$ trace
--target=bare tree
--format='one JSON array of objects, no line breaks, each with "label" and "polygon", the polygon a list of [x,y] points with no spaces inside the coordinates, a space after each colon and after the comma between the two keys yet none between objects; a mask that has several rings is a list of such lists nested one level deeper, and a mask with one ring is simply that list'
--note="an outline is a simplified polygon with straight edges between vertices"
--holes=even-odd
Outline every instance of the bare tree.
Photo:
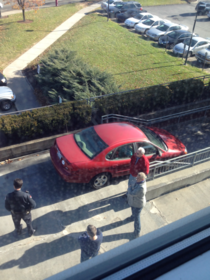
[{"label": "bare tree", "polygon": [[25,11],[26,9],[30,10],[31,9],[36,10],[45,3],[45,0],[4,0],[2,1],[6,4],[5,5],[9,4],[14,6],[11,7],[14,9],[20,9],[22,10],[23,20],[24,22],[25,20]]}]

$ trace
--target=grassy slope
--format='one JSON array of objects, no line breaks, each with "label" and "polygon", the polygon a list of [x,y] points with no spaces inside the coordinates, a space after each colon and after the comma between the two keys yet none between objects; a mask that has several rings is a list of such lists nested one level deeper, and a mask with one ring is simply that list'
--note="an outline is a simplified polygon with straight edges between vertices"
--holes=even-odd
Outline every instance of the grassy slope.
[{"label": "grassy slope", "polygon": [[159,48],[157,43],[146,39],[147,38],[129,31],[116,23],[111,21],[107,22],[106,18],[97,14],[91,14],[84,18],[72,29],[53,45],[51,49],[58,48],[63,45],[68,46],[73,50],[77,51],[78,55],[83,58],[86,62],[103,70],[112,73],[119,84],[122,85],[122,89],[129,89],[147,86],[150,85],[163,83],[202,75],[201,70],[191,66],[183,66],[183,61],[179,58],[173,56],[173,54],[165,52],[164,48]]},{"label": "grassy slope", "polygon": [[10,63],[47,35],[68,18],[84,6],[80,4],[72,4],[54,8],[55,7],[43,9],[38,10],[37,13],[30,11],[26,12],[26,18],[34,21],[31,23],[17,23],[17,21],[22,21],[22,14],[11,15],[7,18],[3,19],[0,19],[0,54],[1,52],[0,61],[0,70],[2,70]]}]

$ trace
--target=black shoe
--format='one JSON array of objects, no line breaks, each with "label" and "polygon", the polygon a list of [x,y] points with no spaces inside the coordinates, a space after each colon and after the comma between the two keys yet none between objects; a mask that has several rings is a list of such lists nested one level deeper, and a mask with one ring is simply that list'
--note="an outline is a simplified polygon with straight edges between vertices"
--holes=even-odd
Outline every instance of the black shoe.
[{"label": "black shoe", "polygon": [[28,233],[29,237],[33,236],[36,231],[34,228],[33,231],[34,232]]}]

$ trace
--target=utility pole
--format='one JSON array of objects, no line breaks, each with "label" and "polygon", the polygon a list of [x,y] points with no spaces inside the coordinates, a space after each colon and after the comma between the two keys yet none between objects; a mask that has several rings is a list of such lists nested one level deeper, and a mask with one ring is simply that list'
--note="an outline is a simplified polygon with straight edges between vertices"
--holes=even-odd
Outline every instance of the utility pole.
[{"label": "utility pole", "polygon": [[[197,20],[198,12],[197,10],[196,14],[193,27],[192,32],[190,39],[190,43],[189,44],[187,53],[184,65],[186,65],[187,61],[190,48],[191,44],[194,31],[196,22]],[[184,50],[185,52],[185,49]]]}]

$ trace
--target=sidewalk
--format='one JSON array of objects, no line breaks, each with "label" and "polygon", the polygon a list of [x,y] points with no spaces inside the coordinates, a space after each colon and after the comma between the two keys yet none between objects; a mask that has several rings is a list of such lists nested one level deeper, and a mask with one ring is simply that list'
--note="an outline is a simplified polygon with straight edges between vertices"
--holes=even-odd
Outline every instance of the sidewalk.
[{"label": "sidewalk", "polygon": [[[100,190],[95,191],[84,189],[78,184],[67,184],[57,175],[49,159],[49,155],[46,154],[38,157],[32,157],[22,161],[18,161],[9,165],[1,166],[0,171],[0,207],[1,211],[0,222],[0,270],[1,280],[14,279],[21,279],[42,280],[63,270],[73,266],[80,262],[80,251],[77,239],[79,234],[85,231],[88,224],[93,224],[102,230],[104,237],[100,252],[101,254],[123,244],[132,241],[133,223],[127,219],[131,214],[130,208],[122,196],[127,187],[127,180],[121,181],[120,183],[111,185]],[[206,180],[194,185],[170,193],[149,201],[147,203],[141,214],[141,221],[142,227],[141,236],[207,207],[210,205],[210,178]],[[4,208],[4,198],[6,193],[12,191],[11,183],[14,177],[21,177],[37,203],[37,207],[33,212],[33,224],[37,231],[35,236],[28,238],[24,221],[23,237],[18,240],[13,237],[14,226],[12,220],[8,213]],[[168,178],[163,177],[165,181]]]},{"label": "sidewalk", "polygon": [[[27,65],[41,54],[63,35],[75,24],[81,19],[88,13],[96,9],[101,5],[98,4],[94,4],[84,8],[76,13],[50,33],[43,39],[7,67],[4,69],[3,74],[7,77],[8,81],[8,85],[13,91],[17,98],[16,105],[17,110],[24,110],[39,107],[41,106],[37,100],[33,92],[33,88],[32,87],[27,80],[23,75],[21,70],[25,68]],[[11,13],[14,11],[6,13],[5,14]]]}]

